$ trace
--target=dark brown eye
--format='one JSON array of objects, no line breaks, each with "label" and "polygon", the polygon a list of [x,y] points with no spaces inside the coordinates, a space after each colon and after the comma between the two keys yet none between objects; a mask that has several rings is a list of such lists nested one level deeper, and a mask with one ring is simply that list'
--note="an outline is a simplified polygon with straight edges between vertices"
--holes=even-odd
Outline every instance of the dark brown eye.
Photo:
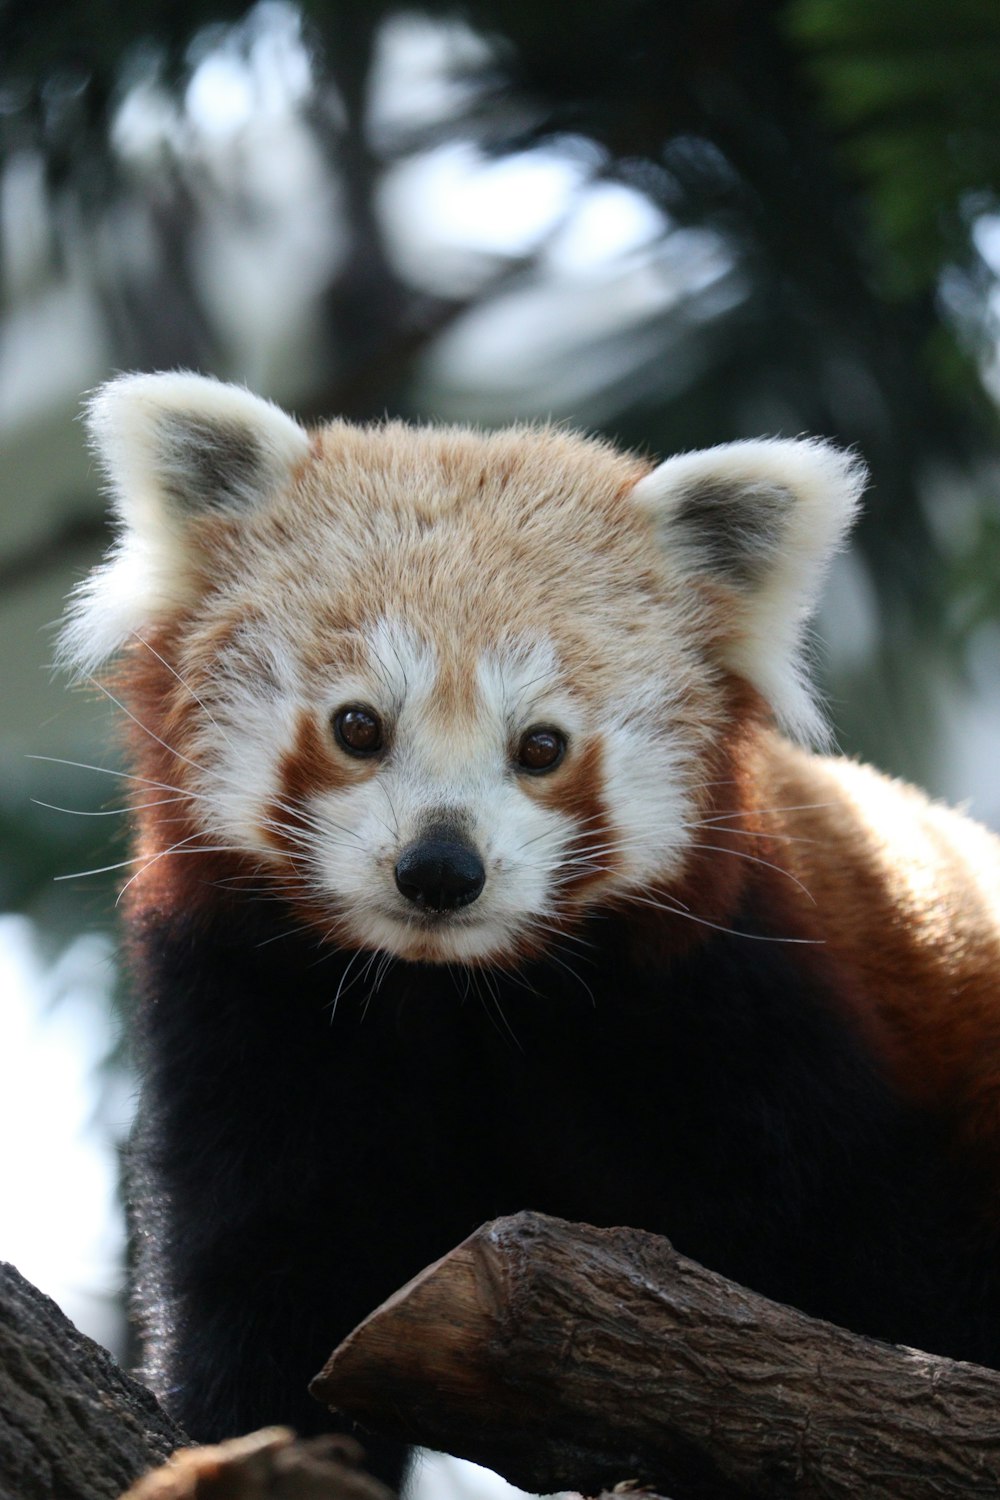
[{"label": "dark brown eye", "polygon": [[373,711],[363,707],[352,705],[338,710],[333,717],[333,726],[335,738],[339,746],[349,754],[358,757],[374,755],[383,748],[383,733],[381,721]]},{"label": "dark brown eye", "polygon": [[519,742],[516,755],[516,762],[519,769],[530,773],[539,774],[553,770],[562,761],[566,748],[566,738],[557,730],[543,726],[537,726],[526,731]]}]

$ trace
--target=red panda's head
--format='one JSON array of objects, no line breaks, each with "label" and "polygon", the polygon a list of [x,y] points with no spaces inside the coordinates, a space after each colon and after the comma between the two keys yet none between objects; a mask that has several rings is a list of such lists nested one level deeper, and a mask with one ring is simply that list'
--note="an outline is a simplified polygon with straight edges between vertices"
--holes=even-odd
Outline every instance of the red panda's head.
[{"label": "red panda's head", "polygon": [[501,431],[331,424],[312,432],[244,390],[180,373],[123,377],[102,389],[90,407],[91,432],[111,484],[121,532],[114,555],[79,591],[63,636],[64,657],[85,677],[120,652],[136,752],[149,780],[183,797],[171,834],[179,849],[222,848],[303,911],[319,933],[344,944],[427,961],[504,961],[534,949],[594,907],[681,886],[711,781],[741,701],[757,703],[793,734],[813,734],[819,723],[801,666],[801,636],[824,570],[856,507],[863,473],[853,460],[819,442],[751,441],[673,458],[657,466],[551,427]]}]

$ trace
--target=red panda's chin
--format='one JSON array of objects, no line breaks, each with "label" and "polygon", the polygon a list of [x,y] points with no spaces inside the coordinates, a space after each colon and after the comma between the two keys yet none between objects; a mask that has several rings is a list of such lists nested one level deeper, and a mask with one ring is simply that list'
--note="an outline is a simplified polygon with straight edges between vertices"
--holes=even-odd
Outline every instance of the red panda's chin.
[{"label": "red panda's chin", "polygon": [[410,917],[403,919],[386,913],[368,916],[355,935],[362,940],[363,945],[411,962],[450,964],[476,964],[502,962],[516,956],[517,943],[504,925],[488,918],[476,918],[466,914],[444,914],[419,918]]}]

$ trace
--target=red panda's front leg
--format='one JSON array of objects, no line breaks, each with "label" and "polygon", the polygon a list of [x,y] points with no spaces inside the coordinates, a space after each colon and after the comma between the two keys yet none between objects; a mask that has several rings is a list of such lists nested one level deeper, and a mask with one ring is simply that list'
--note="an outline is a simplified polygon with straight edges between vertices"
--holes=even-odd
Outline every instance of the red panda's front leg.
[{"label": "red panda's front leg", "polygon": [[[139,1051],[144,1080],[138,1127],[131,1151],[130,1186],[137,1257],[136,1304],[144,1335],[147,1371],[154,1388],[193,1439],[212,1441],[278,1422],[307,1434],[330,1429],[332,1419],[306,1389],[334,1346],[390,1293],[488,1217],[461,1187],[469,1177],[469,1139],[462,1139],[463,1164],[458,1168],[448,1114],[428,1107],[425,1076],[391,1040],[392,1018],[364,1013],[364,996],[342,997],[334,1016],[331,1005],[345,956],[319,957],[311,945],[260,942],[281,928],[273,908],[248,901],[235,917],[146,916],[134,929],[130,955],[139,993]],[[395,1483],[404,1458],[397,1445],[366,1442],[373,1470]]]}]

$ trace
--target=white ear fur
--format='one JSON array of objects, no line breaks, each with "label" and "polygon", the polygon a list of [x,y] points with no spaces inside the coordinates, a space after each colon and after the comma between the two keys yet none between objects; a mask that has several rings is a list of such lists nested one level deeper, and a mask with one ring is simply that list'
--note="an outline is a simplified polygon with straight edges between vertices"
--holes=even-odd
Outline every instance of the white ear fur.
[{"label": "white ear fur", "polygon": [[635,486],[634,499],[652,517],[663,549],[682,574],[708,576],[731,592],[736,624],[723,650],[723,664],[753,684],[766,698],[783,728],[798,739],[824,739],[825,722],[813,699],[803,652],[805,628],[816,604],[828,564],[842,542],[856,512],[867,476],[863,464],[856,457],[817,440],[760,440],[735,443],[667,459]]},{"label": "white ear fur", "polygon": [[261,503],[282,488],[309,450],[308,433],[275,405],[241,388],[198,375],[184,373],[127,375],[102,386],[90,401],[86,416],[92,443],[107,478],[120,533],[108,561],[77,589],[59,640],[58,659],[80,676],[86,676],[122,646],[132,633],[155,619],[164,609],[184,603],[190,586],[190,522],[201,513],[236,513]]}]

